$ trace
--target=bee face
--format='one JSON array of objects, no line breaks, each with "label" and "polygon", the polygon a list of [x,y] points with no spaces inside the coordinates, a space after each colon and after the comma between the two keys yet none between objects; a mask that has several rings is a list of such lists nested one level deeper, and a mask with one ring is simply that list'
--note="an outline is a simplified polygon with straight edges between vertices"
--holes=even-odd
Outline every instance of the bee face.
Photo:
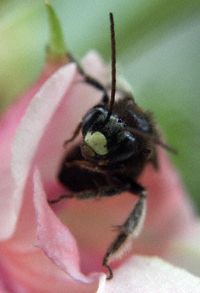
[{"label": "bee face", "polygon": [[108,110],[99,106],[92,109],[86,114],[83,120],[82,135],[83,133],[83,143],[81,147],[82,155],[89,160],[106,160],[111,164],[125,160],[137,153],[139,149],[139,146],[137,137],[130,133],[127,129],[126,123],[120,118],[116,115],[112,114],[109,118],[109,120],[106,120],[108,114]]}]

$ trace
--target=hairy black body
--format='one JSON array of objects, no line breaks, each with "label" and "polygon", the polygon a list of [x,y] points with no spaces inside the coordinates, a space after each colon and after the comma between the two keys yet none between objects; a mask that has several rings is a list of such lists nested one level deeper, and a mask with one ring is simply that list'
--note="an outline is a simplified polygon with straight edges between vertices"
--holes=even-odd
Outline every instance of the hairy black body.
[{"label": "hairy black body", "polygon": [[[100,103],[88,111],[79,124],[72,137],[73,138],[64,143],[67,144],[76,138],[79,132],[78,130],[82,130],[83,139],[82,143],[74,146],[69,150],[62,163],[58,176],[59,181],[71,191],[70,196],[61,196],[50,203],[55,203],[66,197],[74,197],[80,199],[85,199],[99,197],[108,197],[117,195],[125,191],[131,192],[139,198],[137,203],[125,222],[118,228],[118,235],[108,249],[103,260],[102,264],[108,268],[109,272],[107,279],[112,278],[113,274],[108,262],[110,257],[118,253],[138,228],[143,220],[145,211],[146,191],[137,181],[139,176],[147,164],[150,163],[156,168],[158,167],[156,146],[156,142],[160,139],[154,123],[150,114],[145,112],[140,108],[136,104],[131,96],[126,95],[114,104],[113,110],[108,122],[105,122],[109,109],[107,103]],[[84,138],[88,132],[92,133],[101,132],[106,138],[108,154],[100,155],[92,151],[88,145],[84,142]]]},{"label": "hairy black body", "polygon": [[124,223],[118,227],[118,235],[108,248],[102,261],[102,265],[108,268],[109,274],[106,279],[111,279],[113,275],[112,270],[109,264],[110,259],[120,253],[133,236],[137,236],[144,220],[145,212],[146,192],[145,188],[138,183],[138,178],[148,163],[152,164],[156,168],[158,167],[157,152],[157,145],[161,145],[169,150],[173,150],[161,141],[154,122],[150,113],[143,110],[135,103],[134,98],[129,94],[120,89],[121,97],[118,101],[115,101],[115,45],[113,17],[110,13],[111,29],[112,59],[112,76],[111,97],[109,98],[107,89],[95,79],[87,75],[77,62],[77,67],[85,82],[102,92],[102,99],[98,104],[89,110],[78,124],[71,138],[63,144],[66,146],[74,140],[81,131],[82,133],[82,140],[80,144],[71,147],[64,158],[59,171],[58,180],[72,192],[69,196],[63,195],[54,200],[49,201],[51,204],[59,202],[62,198],[71,197],[82,199],[101,197],[107,197],[114,196],[123,192],[128,191],[138,197],[138,201]]},{"label": "hairy black body", "polygon": [[[158,138],[158,134],[150,114],[143,111],[136,105],[132,97],[125,97],[115,103],[112,114],[108,123],[102,126],[100,121],[99,125],[94,126],[93,118],[96,123],[97,115],[100,120],[100,116],[106,117],[108,110],[104,105],[100,103],[88,112],[83,119],[84,129],[83,135],[88,132],[91,127],[93,132],[99,130],[108,138],[107,142],[109,150],[108,154],[104,156],[96,156],[89,158],[81,152],[81,145],[74,146],[68,153],[62,164],[59,174],[59,180],[72,191],[77,193],[73,196],[81,198],[100,196],[113,196],[121,190],[127,190],[127,186],[130,185],[130,181],[136,180],[141,173],[148,162],[152,163],[156,168],[157,164],[157,154],[154,140]],[[123,136],[126,131],[126,136],[123,141]],[[134,133],[135,130],[139,132]]]}]

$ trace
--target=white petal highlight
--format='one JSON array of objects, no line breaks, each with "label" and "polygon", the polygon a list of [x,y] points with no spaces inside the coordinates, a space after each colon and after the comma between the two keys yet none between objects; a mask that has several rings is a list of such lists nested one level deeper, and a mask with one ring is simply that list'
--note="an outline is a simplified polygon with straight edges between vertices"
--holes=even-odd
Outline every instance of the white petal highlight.
[{"label": "white petal highlight", "polygon": [[14,230],[23,198],[23,190],[30,170],[32,166],[32,162],[37,150],[38,145],[43,134],[51,118],[58,106],[64,95],[69,88],[74,78],[76,70],[75,64],[69,64],[71,65],[64,66],[49,78],[33,98],[17,130],[14,140],[12,150],[12,160],[11,164],[12,172],[16,187],[14,193],[10,195],[14,204],[12,205],[13,220],[12,225],[10,228],[10,234],[12,230]]},{"label": "white petal highlight", "polygon": [[200,279],[194,276],[188,272],[182,269],[175,267],[160,259],[155,257],[143,257],[135,256],[130,259],[123,265],[121,267],[114,271],[114,278],[110,281],[105,281],[105,276],[101,277],[99,288],[97,293],[104,293],[102,292],[111,293],[128,293],[132,292],[137,293],[167,293],[171,292],[176,293],[200,293]]}]

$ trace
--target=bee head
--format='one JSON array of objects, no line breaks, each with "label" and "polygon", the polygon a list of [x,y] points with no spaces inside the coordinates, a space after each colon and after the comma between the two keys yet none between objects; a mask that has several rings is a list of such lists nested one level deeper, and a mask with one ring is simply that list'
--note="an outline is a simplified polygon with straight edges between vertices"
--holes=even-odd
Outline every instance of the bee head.
[{"label": "bee head", "polygon": [[85,116],[83,120],[82,132],[83,138],[83,143],[81,147],[82,154],[86,159],[96,161],[105,161],[110,164],[126,160],[132,155],[137,154],[139,148],[138,145],[138,140],[136,136],[128,131],[127,128],[126,123],[115,114],[110,114],[109,120],[107,119],[109,111],[103,106],[99,105],[91,109]]}]

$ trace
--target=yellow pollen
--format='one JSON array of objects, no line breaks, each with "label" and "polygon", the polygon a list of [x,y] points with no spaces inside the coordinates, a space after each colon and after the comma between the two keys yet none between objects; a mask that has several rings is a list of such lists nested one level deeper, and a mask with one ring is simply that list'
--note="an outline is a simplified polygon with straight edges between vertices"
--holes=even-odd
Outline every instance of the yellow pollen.
[{"label": "yellow pollen", "polygon": [[84,142],[92,149],[93,149],[96,154],[101,155],[106,155],[108,153],[107,144],[107,140],[105,136],[100,132],[97,131],[93,133],[89,132],[86,135],[84,139]]}]

